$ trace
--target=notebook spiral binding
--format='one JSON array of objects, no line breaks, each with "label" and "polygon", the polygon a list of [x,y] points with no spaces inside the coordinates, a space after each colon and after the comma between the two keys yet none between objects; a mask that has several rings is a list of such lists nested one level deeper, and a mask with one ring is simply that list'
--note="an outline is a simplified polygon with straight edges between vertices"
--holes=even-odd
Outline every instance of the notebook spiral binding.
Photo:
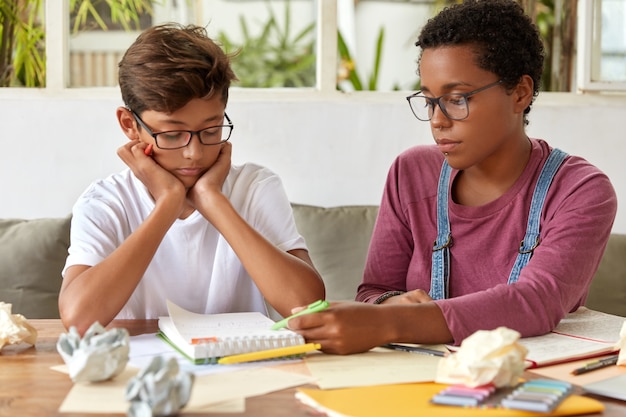
[{"label": "notebook spiral binding", "polygon": [[[305,343],[304,339],[300,334],[288,335],[277,333],[276,336],[267,337],[251,336],[236,336],[222,339],[216,342],[207,341],[199,344],[205,364],[216,364],[221,357],[243,353],[247,353],[259,351],[300,345]],[[285,358],[275,358],[279,360]]]}]

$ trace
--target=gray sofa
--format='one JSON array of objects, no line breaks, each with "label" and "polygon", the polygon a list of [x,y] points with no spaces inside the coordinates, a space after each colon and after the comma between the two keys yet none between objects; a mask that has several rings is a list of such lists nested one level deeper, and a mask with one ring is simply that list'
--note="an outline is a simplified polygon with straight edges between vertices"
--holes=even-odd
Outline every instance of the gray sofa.
[{"label": "gray sofa", "polygon": [[[17,219],[0,220],[0,301],[12,303],[14,313],[19,313],[30,319],[58,317],[57,297],[61,282],[60,272],[64,264],[69,244],[70,217],[62,218],[46,218],[29,220]],[[343,206],[326,208],[297,204],[293,204],[295,218],[299,231],[307,241],[312,259],[325,281],[328,300],[353,300],[363,269],[367,250],[378,208],[377,206]],[[587,306],[594,309],[626,317],[626,235],[613,234],[610,239],[609,244],[590,290]]]}]

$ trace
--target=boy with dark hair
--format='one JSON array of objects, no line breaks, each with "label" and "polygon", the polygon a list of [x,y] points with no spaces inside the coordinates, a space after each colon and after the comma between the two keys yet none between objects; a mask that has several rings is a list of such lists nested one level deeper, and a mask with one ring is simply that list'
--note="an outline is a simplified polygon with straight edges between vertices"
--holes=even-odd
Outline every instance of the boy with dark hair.
[{"label": "boy with dark hair", "polygon": [[288,315],[292,308],[324,298],[324,284],[311,261],[304,241],[296,229],[290,204],[279,178],[268,169],[249,163],[238,166],[231,165],[231,145],[229,138],[234,126],[225,111],[231,82],[236,79],[227,56],[207,35],[203,27],[168,24],[149,28],[128,49],[119,65],[119,82],[125,106],[117,109],[117,120],[129,141],[117,153],[129,168],[92,184],[79,198],[73,209],[69,255],[63,273],[64,278],[59,298],[59,309],[65,326],[75,326],[82,334],[95,320],[106,326],[113,319],[154,319],[167,314],[166,299],[197,313],[257,311],[267,314],[266,301],[282,315]]}]

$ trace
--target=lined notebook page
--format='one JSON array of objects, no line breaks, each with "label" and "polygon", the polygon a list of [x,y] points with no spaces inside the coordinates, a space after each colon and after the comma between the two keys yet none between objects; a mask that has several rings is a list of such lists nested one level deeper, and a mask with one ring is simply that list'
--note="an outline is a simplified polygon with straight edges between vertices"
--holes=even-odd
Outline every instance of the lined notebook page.
[{"label": "lined notebook page", "polygon": [[589,309],[585,307],[581,307],[575,312],[567,315],[552,332],[542,336],[524,338],[520,339],[520,343],[530,350],[526,359],[533,362],[535,366],[543,366],[595,356],[612,352],[616,350],[615,344],[619,339],[620,330],[626,318]]}]

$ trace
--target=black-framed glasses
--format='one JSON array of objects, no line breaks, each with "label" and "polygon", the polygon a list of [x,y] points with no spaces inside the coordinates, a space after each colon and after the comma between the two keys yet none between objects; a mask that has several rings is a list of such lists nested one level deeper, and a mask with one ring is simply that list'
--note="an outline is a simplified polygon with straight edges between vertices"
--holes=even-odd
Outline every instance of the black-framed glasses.
[{"label": "black-framed glasses", "polygon": [[418,120],[425,121],[431,120],[436,104],[448,119],[459,121],[469,117],[469,110],[468,97],[498,85],[502,83],[503,79],[497,81],[472,91],[465,93],[453,93],[445,94],[439,97],[430,97],[424,96],[420,90],[406,98],[413,113]]},{"label": "black-framed glasses", "polygon": [[159,132],[153,132],[133,110],[129,109],[136,120],[148,134],[154,138],[156,146],[160,149],[170,150],[183,148],[189,145],[194,135],[197,135],[202,145],[219,145],[229,140],[234,126],[227,114],[224,112],[224,117],[228,124],[213,126],[208,127],[198,131],[180,130],[175,130]]}]

